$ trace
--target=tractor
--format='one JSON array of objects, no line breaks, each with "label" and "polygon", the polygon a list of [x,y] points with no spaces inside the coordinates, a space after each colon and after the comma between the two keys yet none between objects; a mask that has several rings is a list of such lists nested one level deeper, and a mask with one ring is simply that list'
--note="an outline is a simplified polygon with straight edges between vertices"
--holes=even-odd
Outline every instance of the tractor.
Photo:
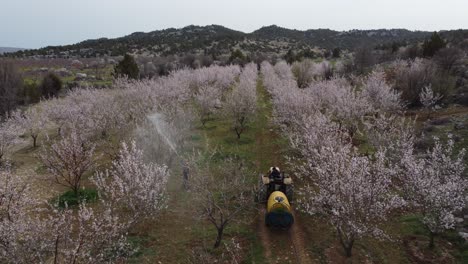
[{"label": "tractor", "polygon": [[266,175],[260,175],[260,184],[257,196],[258,202],[262,203],[266,203],[265,224],[268,227],[278,229],[288,229],[294,224],[294,218],[290,202],[292,201],[293,197],[292,179],[281,172],[278,167],[271,167]]},{"label": "tractor", "polygon": [[279,167],[271,167],[268,172],[268,173],[264,175],[260,175],[259,189],[257,195],[258,202],[262,203],[266,203],[271,194],[276,191],[279,191],[285,194],[290,203],[293,198],[293,190],[292,179],[287,175],[280,171]]}]

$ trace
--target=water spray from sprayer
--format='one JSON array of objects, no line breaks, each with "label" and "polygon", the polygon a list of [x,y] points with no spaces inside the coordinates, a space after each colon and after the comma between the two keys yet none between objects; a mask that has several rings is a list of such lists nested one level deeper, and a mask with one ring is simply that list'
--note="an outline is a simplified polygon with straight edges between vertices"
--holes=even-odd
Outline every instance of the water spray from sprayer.
[{"label": "water spray from sprayer", "polygon": [[169,125],[164,119],[163,115],[159,113],[155,113],[153,114],[148,116],[148,118],[152,124],[158,134],[163,138],[165,142],[175,154],[176,156],[180,157],[177,151],[176,146],[176,145],[171,138],[170,132]]}]

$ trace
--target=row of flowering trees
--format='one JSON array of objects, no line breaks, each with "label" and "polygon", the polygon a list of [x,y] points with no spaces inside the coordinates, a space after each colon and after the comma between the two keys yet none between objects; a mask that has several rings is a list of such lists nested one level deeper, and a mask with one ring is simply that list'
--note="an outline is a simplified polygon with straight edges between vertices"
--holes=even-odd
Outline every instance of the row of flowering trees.
[{"label": "row of flowering trees", "polygon": [[[273,66],[265,62],[261,65],[265,85],[273,97],[275,120],[301,154],[299,161],[299,175],[303,175],[307,183],[303,190],[301,205],[304,212],[325,217],[336,229],[340,241],[347,256],[351,256],[352,248],[355,241],[364,236],[383,238],[387,236],[380,227],[392,211],[398,208],[414,208],[421,213],[423,223],[431,234],[430,246],[434,246],[433,237],[441,232],[454,226],[454,214],[462,208],[465,202],[464,193],[467,189],[467,181],[462,177],[464,170],[463,157],[464,151],[453,155],[453,140],[444,145],[437,139],[435,146],[424,155],[414,151],[414,120],[404,119],[401,114],[404,110],[404,104],[400,98],[400,93],[392,89],[387,83],[383,72],[375,71],[360,81],[359,88],[350,84],[346,79],[338,78],[313,81],[300,90],[288,64],[281,62]],[[363,139],[366,144],[359,144]]]},{"label": "row of flowering trees", "polygon": [[253,119],[256,113],[257,95],[256,86],[257,88],[257,78],[258,72],[256,64],[251,63],[246,65],[238,75],[239,80],[236,83],[230,82],[228,86],[220,86],[215,83],[208,83],[204,82],[200,85],[196,86],[196,91],[194,94],[195,108],[201,123],[204,127],[207,121],[216,113],[228,120],[233,130],[239,139]]},{"label": "row of flowering trees", "polygon": [[[133,251],[125,237],[129,230],[144,219],[156,217],[166,206],[165,192],[169,173],[167,165],[150,160],[136,142],[122,143],[109,170],[97,170],[96,162],[100,155],[95,151],[105,138],[135,130],[135,126],[144,127],[145,123],[156,122],[147,116],[156,113],[167,121],[171,135],[183,134],[183,123],[191,122],[189,106],[202,87],[211,86],[225,94],[237,80],[241,72],[238,66],[216,67],[194,70],[183,69],[163,78],[137,81],[124,79],[117,80],[111,89],[82,88],[70,91],[67,96],[43,101],[23,111],[17,111],[0,124],[0,235],[0,262],[13,263],[108,263],[127,258]],[[44,146],[37,157],[48,170],[53,181],[68,188],[77,195],[83,185],[83,179],[88,176],[100,192],[98,202],[91,204],[84,200],[76,208],[65,205],[62,209],[52,202],[45,202],[36,198],[31,178],[15,171],[15,167],[10,165],[7,158],[15,148],[24,147],[23,134],[32,138],[34,148],[39,144]],[[176,144],[183,140],[176,137],[167,143]],[[163,152],[155,155],[166,156],[170,154]],[[168,161],[163,158],[157,161]]]},{"label": "row of flowering trees", "polygon": [[257,66],[252,63],[245,66],[239,78],[239,82],[226,97],[225,102],[223,106],[224,114],[230,121],[238,139],[240,139],[241,135],[245,130],[248,124],[251,123],[256,112],[257,98],[257,93],[256,89],[257,83]]},{"label": "row of flowering trees", "polygon": [[172,73],[168,76],[162,78],[137,81],[125,79],[117,80],[111,89],[82,88],[73,90],[64,98],[55,98],[44,101],[24,111],[16,111],[0,125],[0,136],[2,140],[0,144],[0,157],[4,156],[12,147],[18,143],[18,137],[25,134],[31,138],[34,148],[38,143],[38,138],[41,134],[45,134],[53,127],[57,128],[59,133],[72,130],[79,131],[81,135],[91,138],[101,135],[105,136],[114,130],[122,130],[144,121],[149,113],[158,112],[170,115],[178,111],[179,107],[187,103],[196,93],[197,87],[212,86],[216,88],[215,93],[229,89],[235,82],[240,73],[240,68],[236,66],[221,67],[215,66],[208,68],[203,68],[196,70],[183,69]]}]

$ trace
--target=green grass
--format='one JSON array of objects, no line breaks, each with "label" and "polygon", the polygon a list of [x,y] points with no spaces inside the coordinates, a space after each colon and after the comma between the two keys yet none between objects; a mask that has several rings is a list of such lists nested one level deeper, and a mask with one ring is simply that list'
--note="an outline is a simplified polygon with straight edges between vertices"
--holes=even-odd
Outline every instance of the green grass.
[{"label": "green grass", "polygon": [[[101,78],[101,80],[81,81],[77,82],[81,85],[102,86],[108,86],[112,85],[113,79],[112,73],[113,71],[113,65],[109,65],[104,68],[99,70],[99,75]],[[92,75],[97,77],[95,69],[81,69],[83,70],[75,69],[69,69],[71,74],[70,76],[60,77],[65,87],[69,83],[75,82],[76,74],[79,73],[84,73],[90,76]],[[24,77],[24,83],[35,83],[39,84],[42,80],[42,73],[38,73],[37,75],[31,75]],[[29,70],[34,70],[35,68],[27,67],[20,69],[25,72]],[[63,68],[59,66],[57,67],[50,68],[50,70]]]},{"label": "green grass", "polygon": [[238,157],[247,161],[250,161],[254,159],[254,154],[250,151],[254,142],[255,132],[255,127],[251,125],[247,127],[246,131],[242,134],[239,140],[231,126],[230,122],[220,117],[216,119],[208,122],[205,128],[199,131],[200,135],[205,145],[208,145],[211,149],[216,148],[219,150],[221,156],[230,157]]},{"label": "green grass", "polygon": [[77,193],[79,194],[76,194],[72,191],[68,191],[62,194],[56,198],[54,198],[52,203],[57,205],[60,208],[64,208],[67,206],[76,206],[83,202],[89,203],[92,202],[96,201],[98,199],[98,195],[97,190],[93,189],[82,189]]},{"label": "green grass", "polygon": [[414,235],[429,236],[429,232],[428,231],[421,222],[421,215],[410,214],[409,215],[401,216],[399,220],[402,224],[401,233],[404,235]]}]

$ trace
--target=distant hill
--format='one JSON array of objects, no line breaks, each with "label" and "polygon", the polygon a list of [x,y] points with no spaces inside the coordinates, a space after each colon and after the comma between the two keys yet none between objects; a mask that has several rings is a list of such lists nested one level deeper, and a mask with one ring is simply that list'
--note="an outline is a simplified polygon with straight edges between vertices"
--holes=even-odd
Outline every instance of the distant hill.
[{"label": "distant hill", "polygon": [[4,47],[0,47],[0,54],[9,53],[11,53],[23,50],[25,49],[20,48]]},{"label": "distant hill", "polygon": [[[412,31],[401,29],[356,30],[346,31],[336,31],[328,29],[295,30],[279,27],[274,25],[261,28],[251,33],[245,33],[217,25],[203,26],[192,26],[177,29],[173,28],[145,33],[137,32],[123,37],[112,39],[104,38],[84,41],[73,45],[49,47],[36,50],[28,50],[15,53],[16,56],[35,56],[40,55],[48,57],[93,57],[105,55],[116,56],[129,52],[135,54],[162,56],[188,53],[217,55],[228,54],[234,49],[240,49],[247,52],[286,53],[289,49],[306,48],[316,48],[329,49],[338,48],[351,50],[364,45],[371,47],[394,42],[412,43],[421,41],[429,37],[432,32],[418,31]],[[468,30],[459,30],[457,31],[442,31],[443,37],[460,40],[468,39]]]},{"label": "distant hill", "polygon": [[403,29],[392,29],[362,30],[340,31],[336,31],[328,29],[316,29],[303,31],[286,29],[273,25],[272,26],[264,27],[252,33],[251,35],[259,39],[263,39],[276,40],[280,39],[287,40],[292,40],[321,48],[332,49],[336,47],[343,49],[349,49],[351,50],[364,45],[372,47],[380,44],[384,44],[394,42],[410,42],[420,41],[430,36],[431,32],[417,31],[411,31]]}]

